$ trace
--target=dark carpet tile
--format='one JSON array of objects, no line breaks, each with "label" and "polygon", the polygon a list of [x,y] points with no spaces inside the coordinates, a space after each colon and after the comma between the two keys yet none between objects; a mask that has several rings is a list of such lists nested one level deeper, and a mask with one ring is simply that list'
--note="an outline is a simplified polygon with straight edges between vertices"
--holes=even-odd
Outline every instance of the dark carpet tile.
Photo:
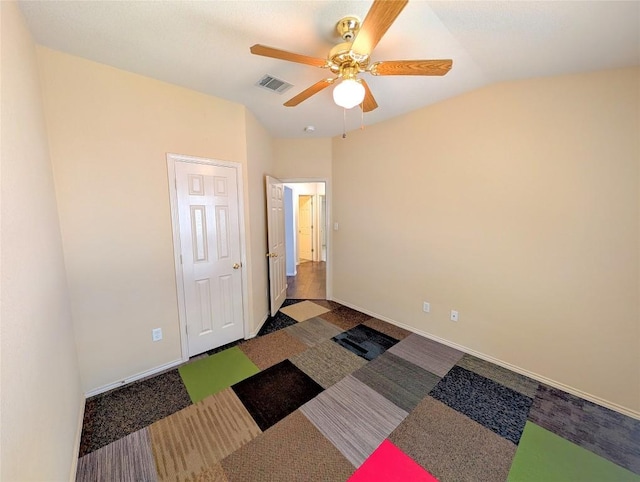
[{"label": "dark carpet tile", "polygon": [[376,330],[363,325],[358,325],[345,332],[339,334],[332,338],[334,341],[355,354],[368,360],[372,360],[386,351],[399,341]]},{"label": "dark carpet tile", "polygon": [[320,316],[320,317],[344,330],[348,330],[373,317],[344,306],[341,306],[331,311]]},{"label": "dark carpet tile", "polygon": [[545,385],[540,384],[528,419],[546,429],[637,474],[640,474],[640,420],[636,420],[565,392]]},{"label": "dark carpet tile", "polygon": [[287,359],[273,366],[232,386],[233,390],[252,416],[263,432],[323,391],[322,387]]},{"label": "dark carpet tile", "polygon": [[256,336],[263,336],[274,332],[292,325],[299,323],[292,318],[279,311],[274,317],[270,317],[264,324]]},{"label": "dark carpet tile", "polygon": [[454,366],[445,376],[432,391],[429,395],[465,415],[513,443],[518,444],[528,416],[533,400],[520,393],[463,368]]},{"label": "dark carpet tile", "polygon": [[410,412],[433,388],[440,381],[439,377],[407,361],[388,352],[386,352],[352,374],[352,375],[404,410]]},{"label": "dark carpet tile", "polygon": [[86,401],[84,419],[79,455],[81,457],[145,427],[190,405],[191,400],[176,368],[170,371],[151,378],[132,383],[124,387],[91,398]]},{"label": "dark carpet tile", "polygon": [[212,355],[216,353],[220,352],[233,347],[244,341],[243,339],[240,339],[229,343],[213,349],[206,352],[208,355]]},{"label": "dark carpet tile", "polygon": [[304,299],[286,299],[283,303],[282,307],[284,307],[299,303],[303,301],[307,301]]}]

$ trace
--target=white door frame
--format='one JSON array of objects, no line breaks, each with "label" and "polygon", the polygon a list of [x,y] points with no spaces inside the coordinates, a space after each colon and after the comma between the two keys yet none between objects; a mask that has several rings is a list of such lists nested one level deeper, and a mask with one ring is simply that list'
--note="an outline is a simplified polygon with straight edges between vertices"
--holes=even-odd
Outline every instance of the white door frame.
[{"label": "white door frame", "polygon": [[244,336],[245,340],[249,332],[248,319],[248,283],[246,273],[247,262],[246,257],[246,246],[242,165],[242,163],[189,156],[171,153],[167,153],[167,170],[168,174],[174,258],[178,307],[178,314],[182,361],[188,361],[189,355],[186,322],[186,308],[184,290],[184,283],[181,256],[181,247],[175,167],[176,162],[184,162],[196,164],[202,164],[226,167],[236,169],[237,179],[241,261],[242,265],[242,303],[243,311],[242,315]]},{"label": "white door frame", "polygon": [[327,235],[327,243],[326,247],[327,251],[326,270],[326,300],[333,300],[332,271],[332,264],[333,252],[331,248],[332,236],[332,229],[330,229],[332,222],[332,208],[331,185],[330,180],[326,178],[286,178],[281,179],[284,184],[291,183],[325,183],[326,212],[325,227]]}]

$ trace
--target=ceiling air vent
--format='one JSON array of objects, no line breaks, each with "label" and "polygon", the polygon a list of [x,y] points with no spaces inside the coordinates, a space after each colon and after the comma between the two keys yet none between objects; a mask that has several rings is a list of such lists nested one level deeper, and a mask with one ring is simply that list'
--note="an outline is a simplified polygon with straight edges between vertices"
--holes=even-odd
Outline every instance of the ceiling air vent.
[{"label": "ceiling air vent", "polygon": [[255,84],[258,86],[267,90],[281,94],[293,86],[293,85],[269,75],[265,75]]}]

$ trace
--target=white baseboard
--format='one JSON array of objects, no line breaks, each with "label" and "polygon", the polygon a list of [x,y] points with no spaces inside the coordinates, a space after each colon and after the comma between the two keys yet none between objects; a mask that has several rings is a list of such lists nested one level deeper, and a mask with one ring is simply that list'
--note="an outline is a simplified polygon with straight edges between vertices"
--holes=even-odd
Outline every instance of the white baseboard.
[{"label": "white baseboard", "polygon": [[78,460],[78,456],[80,449],[81,438],[83,426],[86,398],[83,393],[80,398],[80,409],[78,415],[76,434],[72,455],[71,467],[70,476],[70,482],[75,482],[76,480]]},{"label": "white baseboard", "polygon": [[125,385],[130,383],[159,373],[175,367],[185,362],[183,359],[178,359],[168,363],[139,373],[120,381],[108,384],[91,390],[85,393],[85,397],[88,398]]},{"label": "white baseboard", "polygon": [[426,332],[357,306],[345,301],[334,298],[331,300],[343,305],[407,330],[463,352],[484,360],[533,379],[545,384],[561,390],[610,409],[632,418],[640,420],[640,412],[622,406],[599,397],[546,377],[477,351]]}]

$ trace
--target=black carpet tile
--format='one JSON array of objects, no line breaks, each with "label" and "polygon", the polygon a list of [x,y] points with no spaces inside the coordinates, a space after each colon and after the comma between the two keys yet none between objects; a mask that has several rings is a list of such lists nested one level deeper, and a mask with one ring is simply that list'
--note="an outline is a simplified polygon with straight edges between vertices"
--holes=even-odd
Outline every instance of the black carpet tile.
[{"label": "black carpet tile", "polygon": [[298,323],[296,320],[279,311],[278,311],[274,317],[269,317],[257,334],[257,336],[263,336],[274,332],[287,327]]},{"label": "black carpet tile", "polygon": [[399,341],[391,337],[364,325],[358,325],[348,330],[339,334],[331,339],[353,353],[369,361],[374,359],[396,344]]},{"label": "black carpet tile", "polygon": [[234,391],[262,431],[264,431],[322,392],[323,388],[288,360],[285,360],[232,386]]},{"label": "black carpet tile", "polygon": [[87,399],[85,406],[84,420],[80,446],[79,457],[83,456],[145,427],[190,405],[191,400],[182,381],[177,369],[150,378],[132,383],[124,387]]},{"label": "black carpet tile", "polygon": [[229,343],[213,349],[206,352],[208,355],[212,355],[216,353],[220,352],[233,347],[244,341],[243,339],[239,339],[237,340]]},{"label": "black carpet tile", "polygon": [[302,302],[308,300],[302,299],[286,299],[283,303],[282,307],[285,307]]},{"label": "black carpet tile", "polygon": [[431,391],[430,395],[434,398],[465,415],[513,443],[518,444],[528,416],[533,400],[518,392],[463,368],[454,366]]},{"label": "black carpet tile", "polygon": [[548,430],[635,473],[640,475],[640,420],[636,420],[565,392],[540,383],[529,417],[531,421]]}]

